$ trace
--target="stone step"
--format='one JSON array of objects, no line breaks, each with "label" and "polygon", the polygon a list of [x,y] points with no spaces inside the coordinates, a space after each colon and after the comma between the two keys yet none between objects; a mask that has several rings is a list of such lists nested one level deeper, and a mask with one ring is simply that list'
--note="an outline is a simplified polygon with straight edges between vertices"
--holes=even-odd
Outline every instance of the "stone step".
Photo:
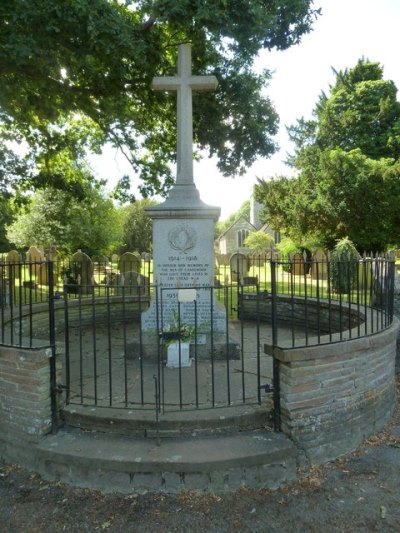
[{"label": "stone step", "polygon": [[67,428],[47,437],[35,448],[35,470],[47,479],[108,492],[132,493],[150,491],[177,493],[183,490],[218,493],[235,490],[242,487],[275,489],[284,484],[296,479],[296,447],[284,434],[265,430],[201,437],[160,439],[135,438],[108,433],[93,432]]},{"label": "stone step", "polygon": [[272,400],[266,399],[263,405],[242,405],[213,409],[167,411],[158,414],[158,421],[154,410],[147,409],[139,410],[119,409],[103,407],[91,407],[79,405],[67,405],[62,412],[62,419],[68,426],[82,429],[115,433],[126,435],[144,437],[155,437],[192,436],[234,432],[272,427],[271,415],[272,409]]}]

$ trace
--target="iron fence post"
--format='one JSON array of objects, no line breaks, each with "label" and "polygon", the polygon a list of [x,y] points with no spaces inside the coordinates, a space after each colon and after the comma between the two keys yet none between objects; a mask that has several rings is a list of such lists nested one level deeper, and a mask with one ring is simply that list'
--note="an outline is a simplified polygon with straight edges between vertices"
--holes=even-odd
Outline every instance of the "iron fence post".
[{"label": "iron fence post", "polygon": [[281,430],[280,398],[279,360],[276,357],[276,350],[278,341],[277,320],[277,295],[276,272],[276,262],[272,257],[271,262],[271,295],[272,315],[271,319],[272,325],[273,363],[273,392],[274,414],[274,430],[277,432]]},{"label": "iron fence post", "polygon": [[52,421],[51,428],[52,432],[56,431],[58,422],[57,401],[58,390],[57,386],[56,367],[56,346],[55,323],[54,289],[54,265],[51,257],[48,261],[48,283],[49,291],[48,295],[49,309],[49,329],[50,357],[49,361],[50,369],[50,386],[51,408],[51,417]]}]

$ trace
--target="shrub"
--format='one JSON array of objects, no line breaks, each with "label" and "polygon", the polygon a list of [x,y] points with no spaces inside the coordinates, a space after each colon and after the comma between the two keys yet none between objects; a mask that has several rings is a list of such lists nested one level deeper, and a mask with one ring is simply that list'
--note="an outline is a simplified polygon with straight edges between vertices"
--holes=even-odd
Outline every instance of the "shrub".
[{"label": "shrub", "polygon": [[347,237],[338,241],[334,249],[331,254],[331,258],[330,279],[333,290],[343,293],[351,291],[356,285],[358,277],[358,268],[360,256],[352,242]]}]

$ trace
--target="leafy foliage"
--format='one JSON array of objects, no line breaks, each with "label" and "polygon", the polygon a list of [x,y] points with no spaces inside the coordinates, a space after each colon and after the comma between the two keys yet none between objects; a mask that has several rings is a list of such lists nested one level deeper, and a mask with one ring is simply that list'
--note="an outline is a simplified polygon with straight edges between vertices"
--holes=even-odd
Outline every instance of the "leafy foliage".
[{"label": "leafy foliage", "polygon": [[123,252],[128,251],[147,252],[151,251],[152,241],[152,221],[145,211],[145,207],[157,205],[155,201],[148,199],[143,199],[143,200],[135,202],[128,206],[123,208],[123,246],[120,251]]},{"label": "leafy foliage", "polygon": [[102,255],[113,251],[120,243],[122,235],[118,214],[111,200],[104,198],[100,188],[94,187],[87,191],[83,200],[78,200],[66,192],[50,189],[36,192],[29,203],[16,218],[14,222],[9,226],[7,236],[18,248],[27,248],[31,245],[54,245],[62,252],[70,254],[80,249],[89,255]]},{"label": "leafy foliage", "polygon": [[0,111],[1,135],[8,149],[18,143],[25,149],[22,156],[7,154],[0,159],[0,168],[8,170],[2,175],[17,187],[23,184],[30,187],[51,186],[78,192],[82,181],[82,150],[98,150],[108,141],[123,151],[141,180],[141,193],[145,195],[166,191],[172,183],[170,163],[174,161],[176,140],[174,95],[155,94],[151,89],[151,80],[156,75],[170,75],[176,73],[176,46],[182,42],[191,42],[193,49],[193,72],[215,74],[220,82],[216,93],[199,94],[194,100],[194,136],[199,146],[218,156],[220,170],[225,174],[239,174],[258,157],[271,155],[276,148],[271,136],[276,133],[278,118],[269,99],[261,93],[271,76],[268,72],[258,75],[251,71],[252,61],[261,49],[284,49],[299,42],[303,34],[307,33],[319,11],[311,9],[312,0],[212,0],[147,0],[136,2],[125,0],[11,0],[0,5]]},{"label": "leafy foliage", "polygon": [[244,242],[244,246],[256,251],[262,251],[269,250],[274,244],[274,238],[269,234],[260,230],[258,231],[251,232]]},{"label": "leafy foliage", "polygon": [[383,80],[383,70],[379,64],[361,60],[354,68],[337,74],[336,84],[332,87],[330,96],[322,95],[314,111],[315,119],[310,121],[301,120],[289,130],[296,149],[289,161],[300,172],[296,179],[280,177],[268,182],[260,180],[255,193],[256,199],[264,204],[271,225],[296,241],[313,240],[331,248],[337,240],[348,236],[360,250],[380,250],[389,244],[400,244],[398,207],[400,199],[400,104],[396,99],[396,88],[392,81]]}]

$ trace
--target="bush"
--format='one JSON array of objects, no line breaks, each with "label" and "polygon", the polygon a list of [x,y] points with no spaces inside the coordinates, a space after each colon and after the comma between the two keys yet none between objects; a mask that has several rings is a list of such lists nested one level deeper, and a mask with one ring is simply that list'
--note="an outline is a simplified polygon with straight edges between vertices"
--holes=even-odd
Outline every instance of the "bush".
[{"label": "bush", "polygon": [[281,242],[277,244],[277,248],[281,253],[282,265],[282,269],[286,272],[290,272],[291,266],[290,257],[296,253],[301,252],[301,250],[290,238],[284,237]]},{"label": "bush", "polygon": [[349,292],[356,287],[358,276],[358,269],[360,256],[352,242],[347,237],[338,241],[331,255],[330,279],[333,290],[343,293]]}]

